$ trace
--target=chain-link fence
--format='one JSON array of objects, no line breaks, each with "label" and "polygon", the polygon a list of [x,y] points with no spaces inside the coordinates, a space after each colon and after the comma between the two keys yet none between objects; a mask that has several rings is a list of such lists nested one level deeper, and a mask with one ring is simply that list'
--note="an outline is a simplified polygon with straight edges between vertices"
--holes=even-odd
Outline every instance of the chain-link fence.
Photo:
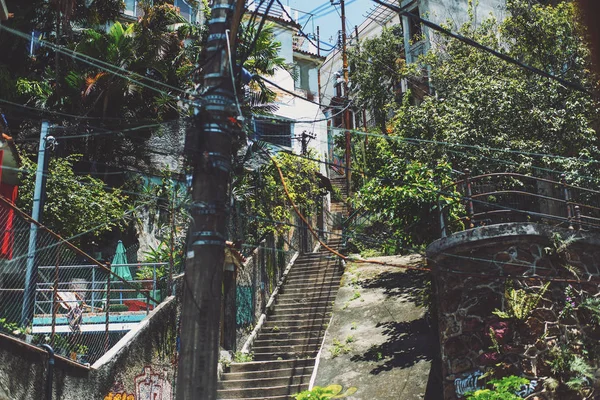
[{"label": "chain-link fence", "polygon": [[[303,244],[309,252],[313,250],[317,243],[316,239],[308,232],[298,217],[295,217],[290,229],[282,233],[270,233],[253,249],[242,266],[238,271],[236,282],[236,322],[238,333],[238,347],[241,348],[240,341],[244,340],[247,333],[251,331],[261,314],[265,312],[267,303],[281,278],[285,269],[295,254],[303,252]],[[316,217],[309,221],[314,227]]]},{"label": "chain-link fence", "polygon": [[134,328],[168,293],[168,263],[128,264],[117,260],[126,260],[126,249],[122,247],[123,258],[118,258],[119,246],[112,265],[101,263],[41,225],[32,221],[30,217],[15,207],[5,198],[0,197],[0,332],[18,337],[33,344],[49,343],[58,355],[66,357],[78,363],[93,363],[130,330]]}]

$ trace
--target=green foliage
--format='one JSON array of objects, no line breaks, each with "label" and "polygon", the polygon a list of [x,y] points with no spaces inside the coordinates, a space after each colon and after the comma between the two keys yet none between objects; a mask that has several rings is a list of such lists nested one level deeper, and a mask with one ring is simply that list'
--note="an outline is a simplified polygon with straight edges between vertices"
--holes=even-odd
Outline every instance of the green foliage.
[{"label": "green foliage", "polygon": [[471,393],[467,393],[466,398],[469,400],[517,400],[522,398],[515,394],[522,386],[527,384],[531,381],[525,378],[516,376],[509,376],[498,380],[492,380],[488,383],[493,386],[493,389],[481,389]]},{"label": "green foliage", "polygon": [[241,363],[254,361],[254,354],[252,353],[244,353],[240,351],[239,351],[234,354],[234,362]]},{"label": "green foliage", "polygon": [[412,67],[407,65],[401,54],[404,52],[404,38],[401,26],[397,25],[390,27],[384,27],[381,36],[363,40],[359,45],[349,50],[348,57],[350,68],[349,78],[352,83],[352,88],[356,88],[354,94],[357,105],[364,107],[372,112],[377,126],[381,129],[385,129],[389,116],[389,110],[398,107],[401,103],[400,83],[404,78],[408,77]]},{"label": "green foliage", "polygon": [[[49,164],[46,189],[46,200],[43,215],[43,224],[67,238],[71,237],[79,233],[90,231],[89,235],[98,236],[117,227],[122,227],[125,221],[125,212],[128,198],[118,188],[106,189],[102,181],[87,175],[76,175],[72,165],[80,159],[82,155],[72,155],[65,158],[52,157]],[[17,205],[24,210],[31,210],[35,183],[35,171],[38,165],[24,156],[22,162],[22,167],[25,172],[21,173],[22,184],[20,188],[20,194],[17,200]]]},{"label": "green foliage", "polygon": [[330,399],[333,395],[333,390],[326,388],[316,386],[311,390],[304,391],[296,395],[296,400],[325,400]]},{"label": "green foliage", "polygon": [[0,332],[2,332],[7,333],[12,335],[16,331],[20,331],[20,326],[16,323],[7,321],[7,319],[5,318],[0,318]]},{"label": "green foliage", "polygon": [[124,312],[128,311],[128,307],[126,305],[122,304],[111,304],[109,308],[109,311],[114,312]]},{"label": "green foliage", "polygon": [[[461,209],[458,200],[460,196],[456,193],[447,190],[438,197],[441,188],[453,181],[449,164],[441,162],[433,168],[418,161],[408,161],[398,156],[390,143],[383,140],[370,140],[369,145],[369,154],[368,158],[371,162],[368,175],[373,176],[350,201],[354,208],[373,214],[377,221],[376,231],[381,235],[380,240],[385,243],[384,249],[387,253],[396,254],[411,247],[429,243],[439,236],[438,200],[447,211],[451,221],[457,221]],[[364,233],[377,233],[370,231],[368,225]],[[454,228],[458,227],[454,222]]]},{"label": "green foliage", "polygon": [[[257,241],[269,232],[286,232],[290,229],[290,225],[285,225],[292,222],[294,211],[284,190],[277,168],[271,163],[264,166],[255,172],[249,173],[239,185],[245,185],[248,195],[238,196],[243,208],[248,209],[248,214],[257,216],[249,222],[248,231]],[[318,184],[316,173],[318,169],[316,162],[290,154],[281,152],[274,156],[275,161],[282,171],[290,197],[306,217],[310,218],[316,210],[317,203],[322,197]],[[309,155],[312,159],[315,155]]]},{"label": "green foliage", "polygon": [[594,297],[588,297],[580,304],[580,308],[586,309],[586,310],[590,311],[592,322],[596,324],[596,325],[600,325],[600,298]]},{"label": "green foliage", "polygon": [[550,358],[547,362],[550,366],[551,370],[559,382],[563,383],[570,389],[576,391],[581,391],[590,387],[594,377],[594,369],[582,355],[576,354],[571,346],[564,343],[561,343],[554,346],[550,351]]},{"label": "green foliage", "polygon": [[[514,171],[528,173],[541,171],[535,168],[564,172],[573,183],[588,184],[588,177],[598,177],[598,169],[593,166],[600,154],[595,128],[600,108],[595,98],[518,67],[454,39],[432,33],[432,51],[420,60],[419,71],[427,67],[434,95],[427,95],[417,84],[422,77],[421,73],[396,71],[392,78],[401,79],[407,74],[413,88],[395,108],[393,124],[389,125],[390,142],[383,142],[384,157],[367,157],[370,163],[387,165],[389,160],[397,159],[406,164],[417,161],[427,166],[442,159],[457,170],[468,168],[477,173]],[[470,22],[458,28],[459,33],[494,49],[500,50],[517,59],[592,89],[595,85],[583,31],[578,22],[575,2],[532,2],[528,0],[509,0],[507,4],[507,19],[500,23],[493,20]],[[392,103],[393,90],[365,85],[380,81],[372,76],[387,75],[388,67],[396,65],[383,44],[390,40],[388,31],[379,39],[380,47],[372,50],[365,44],[350,57],[358,58],[354,81],[361,83],[357,93],[362,103],[384,111],[382,104]],[[487,148],[507,149],[532,153],[556,154],[574,158],[564,159],[494,151]],[[372,190],[394,191],[375,174],[375,179],[367,183]],[[395,45],[391,45],[389,52],[398,54]],[[361,74],[369,74],[364,84],[361,79]],[[380,84],[385,85],[394,81],[387,78]],[[420,224],[421,229],[431,225]],[[396,167],[392,161],[391,169]]]},{"label": "green foliage", "polygon": [[514,319],[522,321],[526,320],[534,309],[536,308],[539,302],[543,297],[547,290],[551,282],[547,282],[538,292],[532,292],[522,289],[517,289],[507,286],[505,293],[506,309],[505,311],[496,310],[492,313],[502,318],[509,319]]},{"label": "green foliage", "polygon": [[342,354],[346,354],[352,351],[352,347],[351,345],[354,341],[354,336],[348,336],[344,342],[342,342],[336,338],[333,339],[333,344],[329,350],[331,358],[335,358]]},{"label": "green foliage", "polygon": [[357,389],[356,387],[349,387],[346,391],[342,393],[343,389],[342,385],[337,385],[333,384],[335,385],[330,385],[324,388],[319,386],[315,386],[310,390],[304,391],[296,395],[296,400],[323,400],[344,398],[353,394],[356,393]]},{"label": "green foliage", "polygon": [[[144,221],[153,229],[152,233],[159,241],[156,246],[150,246],[149,250],[144,253],[143,262],[150,263],[173,263],[175,273],[182,271],[184,262],[185,241],[188,224],[191,218],[188,209],[191,198],[185,186],[173,178],[173,172],[167,168],[160,172],[160,178],[145,178],[129,183],[133,191],[141,193],[134,201],[134,218],[139,231],[144,231]],[[168,266],[158,266],[156,271],[158,280],[168,275]],[[152,279],[152,267],[140,268],[138,273],[150,277],[145,279]]]}]

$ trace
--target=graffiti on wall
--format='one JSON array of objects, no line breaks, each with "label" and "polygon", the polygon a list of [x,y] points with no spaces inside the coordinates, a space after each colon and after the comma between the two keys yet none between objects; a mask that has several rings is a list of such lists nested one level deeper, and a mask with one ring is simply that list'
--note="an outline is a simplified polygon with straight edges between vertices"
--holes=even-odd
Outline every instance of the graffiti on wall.
[{"label": "graffiti on wall", "polygon": [[122,381],[117,381],[113,386],[109,393],[104,398],[104,400],[172,400],[172,386],[168,379],[167,372],[163,371],[155,371],[149,366],[143,367],[143,372],[135,377],[133,382],[135,390],[135,394],[128,391]]},{"label": "graffiti on wall", "polygon": [[106,396],[105,395],[104,400],[135,400],[135,396],[133,394],[129,394],[125,392],[121,393],[115,393],[111,392]]},{"label": "graffiti on wall", "polygon": [[134,381],[135,383],[135,394],[136,392],[135,400],[172,400],[172,386],[167,377],[166,372],[154,372],[151,367],[144,367],[143,373],[135,377]]},{"label": "graffiti on wall", "polygon": [[241,285],[236,287],[236,304],[237,308],[236,313],[236,323],[238,327],[243,327],[253,323],[253,316],[254,312],[252,286],[243,286]]},{"label": "graffiti on wall", "polygon": [[536,380],[532,380],[527,384],[523,385],[519,388],[521,389],[515,393],[518,397],[525,398],[534,392],[537,385],[537,381]]},{"label": "graffiti on wall", "polygon": [[463,397],[466,393],[475,391],[484,388],[479,384],[478,379],[484,374],[480,371],[475,371],[469,375],[464,378],[459,378],[455,379],[454,383],[455,387],[455,391],[458,398]]}]

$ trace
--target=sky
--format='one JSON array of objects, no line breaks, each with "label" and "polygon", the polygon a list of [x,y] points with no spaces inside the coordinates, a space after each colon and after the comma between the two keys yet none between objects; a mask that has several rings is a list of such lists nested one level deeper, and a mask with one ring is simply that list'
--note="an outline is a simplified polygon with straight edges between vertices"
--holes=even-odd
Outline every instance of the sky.
[{"label": "sky", "polygon": [[[303,31],[308,34],[313,34],[313,27],[316,34],[316,27],[320,26],[320,41],[332,44],[336,44],[338,31],[341,29],[340,6],[332,6],[329,0],[282,0],[282,4],[289,5],[292,9],[307,13],[312,13],[316,15],[310,20],[304,18],[299,21],[303,26],[306,25]],[[346,19],[347,35],[353,33],[355,25],[359,25],[365,20],[365,16],[375,4],[372,0],[346,0]],[[322,43],[322,49],[324,50],[330,47]],[[300,17],[303,14],[299,13]]]}]

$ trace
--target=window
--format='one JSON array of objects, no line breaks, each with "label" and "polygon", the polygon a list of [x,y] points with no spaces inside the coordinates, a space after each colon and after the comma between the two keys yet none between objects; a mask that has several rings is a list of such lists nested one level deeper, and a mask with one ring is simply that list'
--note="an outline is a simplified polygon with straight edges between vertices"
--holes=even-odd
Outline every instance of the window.
[{"label": "window", "polygon": [[[420,21],[414,18],[409,18],[409,34],[410,40],[415,41],[423,40],[422,39],[422,27]],[[411,11],[412,14],[418,17],[420,17],[420,13],[418,8],[416,8],[412,10]]]},{"label": "window", "polygon": [[39,50],[42,46],[43,33],[38,31],[32,31],[31,33],[31,37],[29,49],[29,53],[32,57],[36,55]]},{"label": "window", "polygon": [[124,3],[125,3],[124,14],[130,16],[136,17],[137,15],[137,0],[125,0]]},{"label": "window", "polygon": [[287,147],[291,147],[291,141],[292,125],[291,121],[278,120],[256,119],[254,123],[255,132],[259,139],[274,144]]},{"label": "window", "polygon": [[197,13],[196,9],[185,0],[174,0],[174,6],[178,8],[181,15],[184,19],[190,23],[197,23]]}]

